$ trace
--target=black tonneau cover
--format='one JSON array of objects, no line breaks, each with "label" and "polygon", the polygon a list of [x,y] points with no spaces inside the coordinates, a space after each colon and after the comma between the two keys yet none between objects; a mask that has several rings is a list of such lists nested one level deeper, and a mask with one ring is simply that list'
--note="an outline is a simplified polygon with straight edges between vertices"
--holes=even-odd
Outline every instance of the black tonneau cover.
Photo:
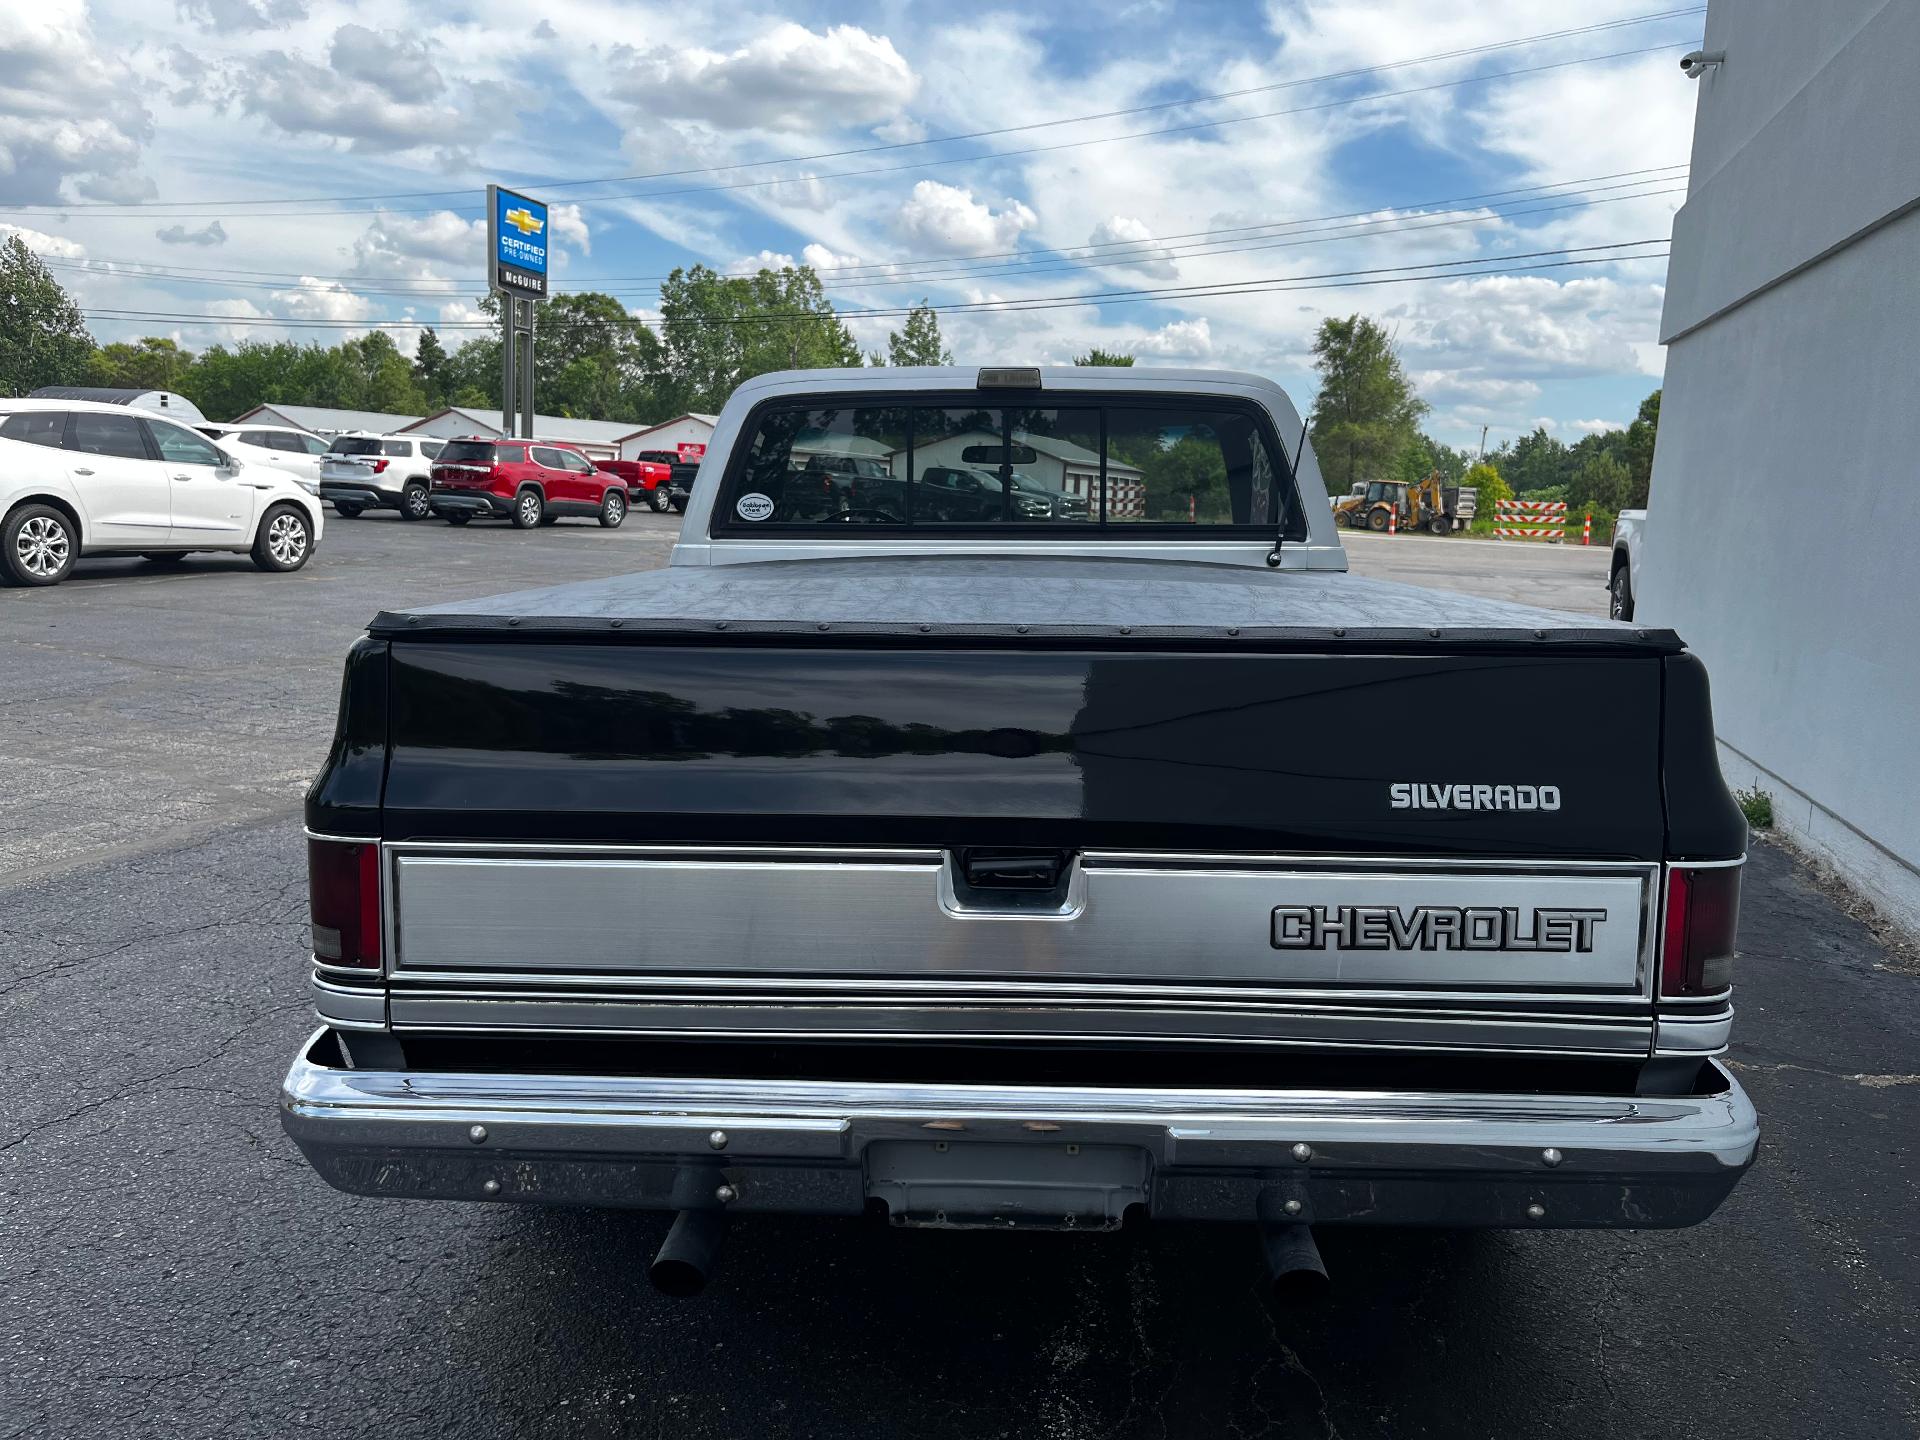
[{"label": "black tonneau cover", "polygon": [[1675,633],[1332,572],[1272,571],[1249,566],[1102,557],[875,556],[870,558],[769,561],[704,567],[681,566],[376,616],[371,628],[376,637],[597,635],[606,638],[731,633],[760,637],[814,635],[840,640],[857,636],[1044,641],[1158,640],[1255,649],[1263,642],[1340,650],[1375,648],[1546,647],[1648,655],[1680,652]]}]

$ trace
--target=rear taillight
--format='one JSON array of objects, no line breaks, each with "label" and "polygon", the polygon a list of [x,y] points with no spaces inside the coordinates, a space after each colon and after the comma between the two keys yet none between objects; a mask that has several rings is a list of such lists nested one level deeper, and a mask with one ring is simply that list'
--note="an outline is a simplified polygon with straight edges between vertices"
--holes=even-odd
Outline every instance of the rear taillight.
[{"label": "rear taillight", "polygon": [[382,957],[378,844],[309,838],[308,852],[312,946],[315,959],[322,964],[378,970]]},{"label": "rear taillight", "polygon": [[1664,998],[1714,995],[1729,988],[1737,932],[1741,865],[1730,865],[1705,868],[1669,867],[1660,991]]},{"label": "rear taillight", "polygon": [[377,474],[382,473],[388,468],[389,462],[386,458],[381,458],[373,461],[372,468],[373,473]]}]

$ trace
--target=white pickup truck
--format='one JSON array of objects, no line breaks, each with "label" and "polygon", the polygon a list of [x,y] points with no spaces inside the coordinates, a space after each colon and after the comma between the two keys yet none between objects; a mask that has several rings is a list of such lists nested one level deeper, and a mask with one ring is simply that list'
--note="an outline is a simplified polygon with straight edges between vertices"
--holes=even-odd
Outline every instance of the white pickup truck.
[{"label": "white pickup truck", "polygon": [[1646,509],[1628,509],[1618,512],[1612,539],[1612,556],[1608,584],[1610,597],[1609,614],[1612,619],[1629,622],[1633,620],[1640,575],[1641,544],[1647,516]]}]

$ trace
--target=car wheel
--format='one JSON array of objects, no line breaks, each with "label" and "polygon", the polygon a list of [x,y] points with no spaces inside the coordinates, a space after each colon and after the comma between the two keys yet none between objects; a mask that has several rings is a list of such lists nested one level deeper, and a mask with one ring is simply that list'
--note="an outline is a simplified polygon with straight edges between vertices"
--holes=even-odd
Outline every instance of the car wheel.
[{"label": "car wheel", "polygon": [[1373,511],[1368,517],[1367,524],[1369,529],[1378,532],[1383,532],[1387,530],[1389,522],[1388,513],[1383,509]]},{"label": "car wheel", "polygon": [[1437,536],[1444,536],[1450,533],[1451,523],[1444,517],[1437,517],[1429,522],[1429,528],[1431,533]]},{"label": "car wheel", "polygon": [[543,499],[537,491],[529,489],[523,491],[517,496],[513,516],[513,523],[516,528],[531,529],[542,523],[545,515],[545,507]]},{"label": "car wheel", "polygon": [[450,526],[459,527],[467,525],[473,517],[471,514],[463,512],[449,512],[443,517]]},{"label": "car wheel", "polygon": [[357,504],[345,503],[334,501],[333,503],[337,514],[342,518],[350,519],[358,517],[362,512],[363,507]]},{"label": "car wheel", "polygon": [[0,569],[11,582],[27,586],[51,586],[65,579],[70,573],[78,552],[78,537],[68,516],[53,507],[39,504],[25,504],[11,512],[0,527]]},{"label": "car wheel", "polygon": [[405,520],[414,521],[425,519],[430,514],[429,491],[427,485],[415,482],[407,485],[403,492],[401,512]]},{"label": "car wheel", "polygon": [[624,491],[610,488],[604,493],[599,516],[599,523],[604,528],[618,528],[626,518],[627,504]]},{"label": "car wheel", "polygon": [[1609,612],[1611,618],[1618,621],[1629,621],[1633,620],[1634,604],[1631,588],[1630,572],[1624,564],[1616,569],[1611,582]]},{"label": "car wheel", "polygon": [[663,513],[669,508],[669,498],[657,486],[645,492],[649,508],[656,513]]},{"label": "car wheel", "polygon": [[303,567],[312,554],[312,526],[307,516],[294,505],[283,504],[272,507],[263,519],[251,551],[252,558],[257,567],[268,572],[283,573],[295,571]]},{"label": "car wheel", "polygon": [[675,513],[684,514],[687,501],[685,496],[674,495],[670,500],[671,507]]},{"label": "car wheel", "polygon": [[548,513],[542,515],[539,521],[539,525],[544,528],[556,525],[560,517],[554,514]]},{"label": "car wheel", "polygon": [[158,564],[173,563],[184,561],[190,552],[184,551],[169,551],[167,552],[143,552],[141,558],[147,561]]}]

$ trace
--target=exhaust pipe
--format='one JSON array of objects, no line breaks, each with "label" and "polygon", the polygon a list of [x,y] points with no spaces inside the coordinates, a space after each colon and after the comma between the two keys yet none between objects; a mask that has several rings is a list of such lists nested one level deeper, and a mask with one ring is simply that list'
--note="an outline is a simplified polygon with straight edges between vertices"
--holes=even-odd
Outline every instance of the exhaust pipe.
[{"label": "exhaust pipe", "polygon": [[727,1217],[723,1211],[704,1209],[679,1211],[649,1271],[649,1279],[656,1289],[667,1295],[682,1298],[697,1295],[705,1286],[727,1229]]},{"label": "exhaust pipe", "polygon": [[1277,1302],[1292,1306],[1312,1305],[1324,1301],[1330,1293],[1329,1277],[1309,1225],[1297,1222],[1289,1223],[1262,1221],[1260,1230],[1272,1295]]}]

